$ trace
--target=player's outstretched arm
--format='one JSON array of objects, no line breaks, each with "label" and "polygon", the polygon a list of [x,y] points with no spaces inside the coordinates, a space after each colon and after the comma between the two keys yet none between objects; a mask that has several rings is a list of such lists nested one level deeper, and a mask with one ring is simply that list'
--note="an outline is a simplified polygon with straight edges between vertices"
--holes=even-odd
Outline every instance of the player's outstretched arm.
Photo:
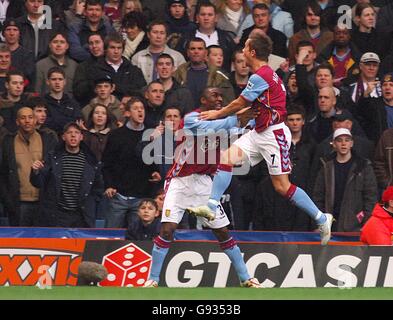
[{"label": "player's outstretched arm", "polygon": [[200,116],[198,117],[202,120],[213,120],[226,117],[230,115],[234,114],[241,110],[243,108],[247,106],[248,102],[248,101],[241,96],[239,96],[239,97],[220,110],[212,110],[201,112]]}]

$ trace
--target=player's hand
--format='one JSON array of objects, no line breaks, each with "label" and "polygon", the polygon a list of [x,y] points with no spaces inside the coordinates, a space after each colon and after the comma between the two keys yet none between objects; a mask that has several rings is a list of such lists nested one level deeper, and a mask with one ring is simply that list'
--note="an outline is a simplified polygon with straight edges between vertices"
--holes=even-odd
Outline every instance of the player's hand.
[{"label": "player's hand", "polygon": [[159,172],[153,172],[151,176],[153,178],[149,179],[149,182],[157,182],[161,181],[161,174],[160,176]]},{"label": "player's hand", "polygon": [[204,111],[199,115],[199,119],[202,120],[214,120],[219,118],[219,114],[217,110],[207,110],[209,111]]},{"label": "player's hand", "polygon": [[37,172],[44,167],[44,162],[39,160],[35,160],[37,161],[34,161],[32,165],[32,169],[36,172]]},{"label": "player's hand", "polygon": [[112,188],[108,188],[106,189],[104,194],[110,199],[114,197],[116,195],[117,191],[116,189]]},{"label": "player's hand", "polygon": [[245,127],[251,119],[253,119],[260,114],[256,111],[250,107],[246,107],[248,108],[243,108],[243,109],[236,113],[237,118],[240,124],[240,127]]}]

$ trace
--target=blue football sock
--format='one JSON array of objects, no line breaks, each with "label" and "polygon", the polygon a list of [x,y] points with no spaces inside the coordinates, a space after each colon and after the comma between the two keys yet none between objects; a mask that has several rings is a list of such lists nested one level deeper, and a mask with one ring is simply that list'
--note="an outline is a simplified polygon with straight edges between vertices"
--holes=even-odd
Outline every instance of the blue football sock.
[{"label": "blue football sock", "polygon": [[155,240],[154,238],[154,244],[152,252],[152,264],[149,279],[154,281],[159,282],[160,275],[163,263],[167,254],[169,250],[170,241],[167,241],[158,236]]},{"label": "blue football sock", "polygon": [[232,177],[232,168],[228,166],[225,166],[226,169],[220,169],[220,165],[213,179],[213,183],[212,188],[210,199],[215,201],[209,201],[208,205],[210,209],[212,209],[214,213],[217,207],[216,203],[219,203],[222,196],[230,184]]},{"label": "blue football sock", "polygon": [[251,278],[249,274],[245,263],[239,247],[238,247],[235,242],[232,238],[222,243],[220,243],[220,245],[223,250],[227,255],[231,261],[234,267],[241,282],[243,282]]},{"label": "blue football sock", "polygon": [[326,222],[326,218],[325,214],[320,211],[315,204],[303,189],[302,189],[298,187],[297,186],[295,191],[289,199],[293,204],[307,213],[318,225],[322,224]]}]

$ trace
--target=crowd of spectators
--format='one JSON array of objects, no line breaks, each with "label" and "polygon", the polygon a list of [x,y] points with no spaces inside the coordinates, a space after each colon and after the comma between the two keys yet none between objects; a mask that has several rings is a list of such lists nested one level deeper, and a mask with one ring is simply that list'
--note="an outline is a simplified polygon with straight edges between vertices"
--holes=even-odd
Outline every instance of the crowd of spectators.
[{"label": "crowd of spectators", "polygon": [[[292,134],[290,156],[293,167],[290,179],[308,192],[321,210],[335,215],[332,231],[359,231],[371,215],[384,190],[393,183],[393,2],[385,0],[153,0],[0,0],[1,43],[0,51],[0,221],[11,226],[94,227],[97,219],[105,220],[105,228],[128,228],[129,237],[143,239],[155,236],[161,213],[164,181],[173,161],[176,145],[174,138],[185,114],[198,107],[206,87],[218,87],[223,94],[224,105],[236,98],[246,86],[250,75],[242,50],[249,34],[257,28],[269,36],[273,43],[269,64],[284,81],[287,93],[287,124]],[[235,176],[223,200],[233,229],[253,230],[310,231],[316,229],[306,215],[275,193],[263,161],[244,175]],[[148,129],[154,152],[152,163],[142,160],[147,147],[145,136]],[[184,228],[200,228],[191,217],[185,217],[180,226]]]}]

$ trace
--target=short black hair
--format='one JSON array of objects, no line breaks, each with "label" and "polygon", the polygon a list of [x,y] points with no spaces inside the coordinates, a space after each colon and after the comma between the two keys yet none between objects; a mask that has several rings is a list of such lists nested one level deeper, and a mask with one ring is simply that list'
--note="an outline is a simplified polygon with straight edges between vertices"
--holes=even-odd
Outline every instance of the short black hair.
[{"label": "short black hair", "polygon": [[47,75],[47,79],[49,79],[53,73],[58,73],[62,75],[63,75],[64,78],[66,78],[66,76],[65,72],[63,68],[59,66],[56,66],[52,67],[48,70]]},{"label": "short black hair", "polygon": [[81,132],[82,132],[82,130],[79,125],[75,122],[68,122],[63,128],[63,129],[62,133],[64,134],[68,129],[72,127],[75,128]]},{"label": "short black hair", "polygon": [[157,66],[158,60],[165,58],[170,59],[172,63],[172,65],[176,65],[175,64],[174,60],[172,56],[166,53],[161,53],[157,59],[156,64]]},{"label": "short black hair", "polygon": [[132,11],[132,12],[127,13],[124,17],[122,21],[122,27],[125,28],[133,28],[136,26],[141,30],[145,32],[146,32],[147,28],[146,19],[144,15],[140,12],[136,11]]},{"label": "short black hair", "polygon": [[287,108],[287,116],[295,114],[299,114],[301,115],[304,120],[306,114],[305,109],[303,105],[296,103],[290,103]]},{"label": "short black hair", "polygon": [[156,210],[156,211],[160,210],[158,209],[158,205],[157,203],[154,199],[150,198],[145,198],[141,199],[139,204],[138,207],[138,211],[144,203],[151,203],[154,207]]},{"label": "short black hair", "polygon": [[5,81],[8,83],[11,81],[11,77],[14,76],[21,76],[25,81],[25,77],[24,73],[18,70],[11,70],[7,72]]},{"label": "short black hair", "polygon": [[86,9],[88,5],[92,6],[96,6],[99,5],[103,10],[104,6],[104,5],[102,1],[100,0],[86,0]]}]

